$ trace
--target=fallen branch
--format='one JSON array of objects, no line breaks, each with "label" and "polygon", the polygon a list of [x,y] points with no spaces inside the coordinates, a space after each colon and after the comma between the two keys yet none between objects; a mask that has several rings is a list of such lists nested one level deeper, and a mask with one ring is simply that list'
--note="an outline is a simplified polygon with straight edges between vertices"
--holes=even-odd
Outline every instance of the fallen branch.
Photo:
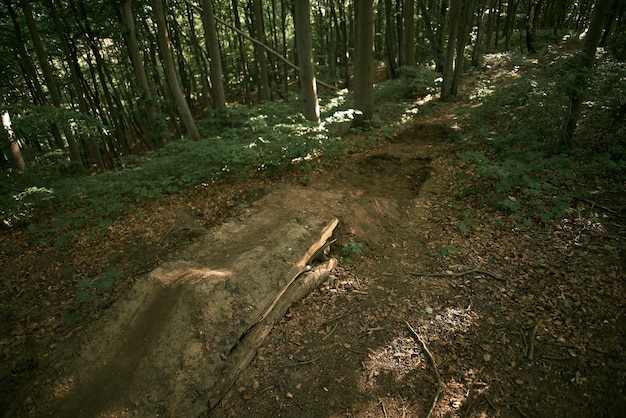
[{"label": "fallen branch", "polygon": [[438,382],[437,391],[433,401],[430,409],[426,417],[426,418],[430,417],[435,407],[441,392],[442,384],[441,378],[439,373],[437,367],[435,360],[425,343],[421,337],[406,320],[405,323],[415,337],[418,339],[429,358],[432,364],[434,372]]},{"label": "fallen branch", "polygon": [[457,277],[474,274],[475,275],[486,275],[491,277],[496,280],[505,282],[507,280],[488,271],[477,269],[467,271],[458,273],[426,273],[408,272],[408,274],[419,277]]},{"label": "fallen branch", "polygon": [[283,318],[287,311],[293,303],[301,299],[325,281],[337,264],[337,260],[332,258],[326,263],[314,269],[307,270],[306,266],[319,248],[323,247],[338,223],[337,218],[325,227],[320,238],[312,245],[302,258],[290,271],[289,275],[291,279],[287,284],[277,295],[254,323],[240,337],[231,350],[222,374],[209,392],[207,406],[211,412],[220,402],[224,395],[236,381],[239,375],[250,363],[278,321]]}]

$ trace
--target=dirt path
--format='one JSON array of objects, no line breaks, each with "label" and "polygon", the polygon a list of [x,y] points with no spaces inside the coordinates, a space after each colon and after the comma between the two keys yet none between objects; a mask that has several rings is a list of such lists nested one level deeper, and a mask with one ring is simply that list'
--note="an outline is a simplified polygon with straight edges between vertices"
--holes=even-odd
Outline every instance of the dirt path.
[{"label": "dirt path", "polygon": [[[579,246],[574,240],[588,220],[580,218],[542,231],[519,231],[477,208],[462,207],[451,198],[459,189],[446,140],[454,133],[452,118],[422,120],[381,147],[355,155],[341,167],[311,176],[301,185],[287,183],[261,187],[264,196],[250,205],[236,203],[236,216],[214,227],[201,223],[194,211],[207,206],[201,197],[174,203],[180,212],[174,225],[142,225],[160,231],[142,251],[132,253],[144,267],[156,264],[160,267],[135,277],[124,292],[114,293],[87,325],[65,324],[55,332],[73,330],[31,352],[31,371],[13,368],[2,383],[19,382],[21,389],[3,389],[6,416],[107,417],[111,416],[320,417],[427,417],[440,384],[442,388],[431,417],[518,416],[621,416],[626,411],[624,298],[623,241],[590,227],[583,231],[595,245]],[[330,254],[342,260],[332,279],[293,307],[272,334],[249,367],[215,410],[207,411],[207,393],[219,375],[232,345],[287,280],[286,274],[330,218],[341,219]],[[458,273],[474,269],[486,270],[494,274],[424,277],[411,273]],[[426,351],[409,325],[420,335],[436,363],[437,374]],[[471,209],[473,223],[470,229],[458,227]],[[170,260],[158,249],[169,246]],[[121,253],[103,263],[126,258]],[[133,265],[132,256],[119,265]]]}]

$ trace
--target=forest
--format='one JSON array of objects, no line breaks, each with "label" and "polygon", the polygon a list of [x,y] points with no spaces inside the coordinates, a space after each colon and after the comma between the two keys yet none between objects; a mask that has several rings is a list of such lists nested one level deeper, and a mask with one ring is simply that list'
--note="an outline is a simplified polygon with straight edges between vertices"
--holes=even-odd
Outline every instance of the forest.
[{"label": "forest", "polygon": [[[0,5],[0,173],[0,318],[0,408],[9,416],[191,416],[244,416],[255,408],[264,416],[337,416],[570,416],[620,416],[626,409],[624,282],[626,187],[626,1],[611,0],[1,0]],[[266,291],[244,281],[222,294],[203,294],[196,276],[203,263],[235,262],[239,256],[257,261],[259,271],[247,272],[244,261],[215,270],[262,275],[294,266],[293,241],[307,235],[290,224],[292,217],[309,233],[320,228],[318,216],[337,219],[336,237],[323,246],[328,259],[339,261],[331,280],[302,301],[283,323],[277,320],[268,343],[254,347],[255,361],[219,395],[209,377],[218,373],[205,364],[227,363],[242,346]],[[193,310],[218,319],[193,324],[195,336],[175,334],[182,347],[160,346],[164,331],[142,315],[194,316]],[[131,364],[156,361],[138,338],[177,358],[180,363],[164,364],[154,376]],[[124,337],[134,349],[107,346],[118,338],[110,324],[132,322],[137,337]],[[390,384],[379,377],[418,361],[423,370]],[[149,283],[160,270],[179,275],[180,284],[151,288]],[[159,376],[170,373],[196,380],[156,389]],[[405,338],[388,342],[379,332],[406,323]],[[396,356],[383,365],[376,364],[375,349],[393,346]],[[343,389],[360,387],[351,373],[363,367],[372,391]],[[320,403],[314,385],[340,393],[329,403]],[[481,318],[501,331],[478,332],[468,324]],[[181,358],[196,341],[204,342],[202,355]],[[98,364],[122,380],[95,377]],[[471,301],[450,315],[452,302],[467,296]],[[253,221],[273,227],[249,236]],[[311,339],[323,355],[303,354]],[[195,299],[203,295],[213,301],[213,311]],[[317,372],[305,378],[297,373],[308,365]],[[355,316],[388,322],[364,325]],[[464,331],[444,334],[453,321]],[[281,374],[287,357],[295,373]],[[130,375],[145,382],[129,387]],[[420,322],[417,332],[404,317]],[[404,257],[415,245],[415,260]],[[205,248],[207,240],[224,248]],[[189,325],[179,318],[173,328]],[[337,349],[349,352],[334,358]]]}]

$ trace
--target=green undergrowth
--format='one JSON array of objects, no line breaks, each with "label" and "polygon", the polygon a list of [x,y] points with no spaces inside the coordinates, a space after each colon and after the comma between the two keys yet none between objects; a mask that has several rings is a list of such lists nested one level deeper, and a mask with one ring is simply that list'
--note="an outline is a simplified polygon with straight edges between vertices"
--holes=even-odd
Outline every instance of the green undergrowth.
[{"label": "green undergrowth", "polygon": [[486,64],[494,68],[494,63],[488,61],[497,59],[501,66],[495,70],[499,83],[492,83],[489,78],[478,82],[478,87],[472,97],[472,105],[463,109],[459,115],[466,129],[459,136],[457,157],[460,168],[457,175],[467,186],[454,197],[459,200],[471,197],[490,208],[507,213],[520,226],[527,227],[556,218],[567,216],[576,200],[604,194],[623,193],[626,180],[626,127],[620,113],[626,97],[626,85],[622,82],[626,77],[626,65],[616,62],[607,54],[601,56],[585,93],[587,100],[574,141],[566,146],[559,146],[558,139],[562,128],[568,102],[566,94],[580,87],[578,79],[572,75],[572,66],[576,66],[576,57],[559,56],[556,50],[549,50],[540,57],[525,58],[519,55],[502,54],[485,57]]},{"label": "green undergrowth", "polygon": [[[351,108],[352,98],[346,90],[320,98],[322,123],[318,125],[305,121],[300,112],[300,101],[295,97],[252,107],[236,106],[230,107],[224,117],[201,120],[196,123],[204,139],[200,141],[180,140],[169,143],[164,148],[147,155],[122,158],[119,162],[123,169],[86,177],[72,177],[63,168],[68,166],[67,156],[61,153],[51,153],[37,156],[38,164],[33,164],[24,172],[5,171],[0,186],[0,210],[4,228],[28,228],[29,246],[45,246],[64,247],[70,244],[79,236],[89,239],[100,239],[116,219],[127,214],[140,211],[143,206],[166,196],[179,193],[201,184],[207,185],[245,179],[251,176],[279,176],[287,171],[298,171],[304,177],[319,164],[338,159],[346,149],[374,144],[392,134],[393,127],[402,121],[403,115],[412,103],[405,90],[398,89],[398,80],[379,85],[376,90],[377,103],[395,103],[379,113],[368,132],[352,132],[350,127],[354,112]],[[427,74],[411,77],[417,89],[427,83]],[[21,252],[20,244],[12,243],[1,252]],[[434,86],[434,75],[429,83]]]}]

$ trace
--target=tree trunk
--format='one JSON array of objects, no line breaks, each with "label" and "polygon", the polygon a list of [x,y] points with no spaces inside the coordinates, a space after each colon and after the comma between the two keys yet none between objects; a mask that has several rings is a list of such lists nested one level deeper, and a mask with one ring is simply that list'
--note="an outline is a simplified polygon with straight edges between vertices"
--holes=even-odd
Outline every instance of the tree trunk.
[{"label": "tree trunk", "polygon": [[296,35],[301,93],[303,104],[303,114],[306,119],[319,124],[320,118],[320,112],[317,94],[315,71],[312,48],[310,13],[310,5],[309,0],[295,0],[295,4],[294,23]]},{"label": "tree trunk", "polygon": [[[56,81],[54,77],[52,67],[48,61],[48,57],[43,46],[33,15],[31,6],[28,0],[20,0],[20,1],[35,50],[39,62],[54,105],[59,108],[63,108],[62,100],[60,94]],[[86,175],[87,171],[84,166],[78,145],[70,128],[66,128],[66,138],[68,143],[70,158],[78,173],[82,175]],[[56,134],[54,138],[57,138],[57,144],[61,149],[65,148],[62,142],[59,143],[60,135]]]},{"label": "tree trunk", "polygon": [[601,38],[604,26],[605,18],[611,5],[612,0],[597,0],[594,7],[582,50],[579,55],[580,71],[576,78],[580,85],[576,93],[571,94],[569,98],[569,104],[561,139],[558,145],[569,145],[573,136],[581,113],[584,96],[588,81],[585,72],[593,67],[596,51]]},{"label": "tree trunk", "polygon": [[131,4],[131,0],[124,0],[121,5],[121,12],[122,20],[127,29],[126,34],[126,40],[128,52],[131,60],[139,87],[142,93],[142,104],[145,108],[148,118],[150,135],[158,146],[163,146],[166,141],[161,128],[162,124],[158,119],[158,112],[143,62],[136,35],[135,24]]},{"label": "tree trunk", "polygon": [[397,64],[395,50],[395,44],[394,33],[392,1],[390,0],[384,0],[385,10],[385,47],[387,59],[387,72],[389,78],[394,79],[398,77],[397,68]]},{"label": "tree trunk", "polygon": [[374,23],[373,0],[355,0],[355,43],[354,76],[354,92],[353,103],[354,109],[361,113],[354,115],[353,127],[363,127],[374,115],[373,87],[374,75],[374,55],[373,51],[374,41]]},{"label": "tree trunk", "polygon": [[153,7],[157,26],[157,40],[168,85],[186,129],[186,131],[190,138],[194,140],[200,140],[201,136],[195,124],[191,111],[180,86],[169,44],[169,37],[162,0],[152,0]]},{"label": "tree trunk", "polygon": [[[259,89],[260,89],[259,101],[262,102],[271,101],[271,93],[269,81],[267,57],[266,56],[265,49],[255,43],[254,48],[255,58],[257,69]],[[252,0],[250,9],[252,21],[252,36],[259,41],[266,45],[267,45],[265,37],[261,0]]]},{"label": "tree trunk", "polygon": [[[52,0],[47,0],[46,2],[51,14],[53,22],[61,43],[62,51],[70,71],[70,75],[78,103],[78,107],[80,112],[85,114],[89,114],[89,108],[85,99],[84,90],[80,82],[80,68],[75,60],[72,59],[72,53],[55,6]],[[93,141],[89,141],[90,143],[86,144],[87,151],[93,161],[92,162],[95,166],[97,172],[103,172],[105,168],[101,153]]]},{"label": "tree trunk", "polygon": [[450,93],[452,97],[457,97],[458,89],[464,68],[465,56],[465,47],[469,33],[469,28],[472,22],[473,10],[473,4],[474,0],[466,0],[463,6],[459,23],[459,30],[457,36],[457,41],[455,65],[452,83],[450,89]]},{"label": "tree trunk", "polygon": [[210,58],[210,76],[212,88],[211,93],[214,108],[218,113],[222,113],[225,108],[225,95],[223,81],[223,77],[221,53],[218,40],[217,29],[215,23],[212,4],[211,0],[202,0],[203,11],[202,16],[205,40]]},{"label": "tree trunk", "polygon": [[[241,65],[241,70],[243,81],[243,102],[248,104],[251,103],[250,90],[250,73],[248,64],[246,58],[244,43],[241,37],[237,37],[237,43],[239,56],[239,60]],[[232,4],[234,22],[234,26],[238,32],[242,32],[241,27],[238,0],[232,0],[231,4]]]},{"label": "tree trunk", "polygon": [[430,12],[425,4],[424,0],[418,0],[417,2],[422,18],[424,25],[426,38],[428,39],[431,49],[434,62],[437,63],[439,56],[437,45],[438,45],[437,38],[433,29],[432,24],[433,23],[431,19]]},{"label": "tree trunk", "polygon": [[452,95],[451,89],[453,77],[454,69],[455,48],[457,43],[457,35],[459,31],[459,23],[461,19],[462,5],[463,0],[451,0],[450,21],[448,27],[448,41],[446,49],[445,59],[443,69],[443,77],[441,99],[445,101],[451,99]]},{"label": "tree trunk", "polygon": [[532,54],[536,53],[535,40],[536,31],[539,12],[541,7],[542,0],[531,0],[531,4],[530,4],[526,19],[526,44],[528,53]]},{"label": "tree trunk", "polygon": [[505,50],[510,52],[512,35],[515,28],[516,20],[516,14],[518,6],[521,0],[513,0],[512,3],[507,5],[507,13],[505,21],[505,25],[504,29],[505,33]]},{"label": "tree trunk", "polygon": [[448,9],[448,0],[443,0],[441,3],[440,12],[438,13],[437,28],[437,48],[438,54],[436,62],[436,72],[443,72],[444,65],[445,59],[445,50],[446,28],[446,17]]},{"label": "tree trunk", "polygon": [[404,65],[411,66],[415,66],[416,63],[415,58],[415,0],[404,0],[403,17],[403,25],[404,33],[403,37],[404,47]]}]

